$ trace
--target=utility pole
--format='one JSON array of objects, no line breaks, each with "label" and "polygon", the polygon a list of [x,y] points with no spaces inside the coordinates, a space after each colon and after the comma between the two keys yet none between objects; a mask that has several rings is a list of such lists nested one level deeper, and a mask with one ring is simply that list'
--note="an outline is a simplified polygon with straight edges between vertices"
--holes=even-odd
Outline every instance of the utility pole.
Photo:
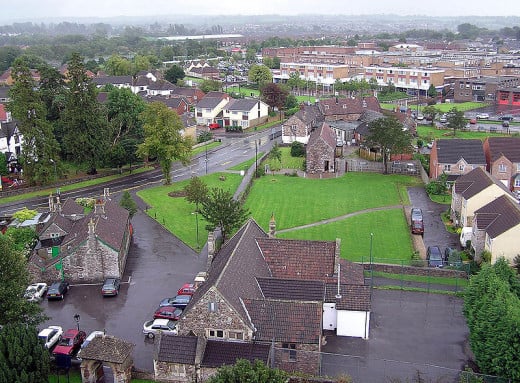
[{"label": "utility pole", "polygon": [[255,175],[254,175],[256,179],[258,176],[258,146],[256,138],[255,140]]},{"label": "utility pole", "polygon": [[205,146],[205,173],[207,176],[208,172],[208,158],[207,147],[207,143]]}]

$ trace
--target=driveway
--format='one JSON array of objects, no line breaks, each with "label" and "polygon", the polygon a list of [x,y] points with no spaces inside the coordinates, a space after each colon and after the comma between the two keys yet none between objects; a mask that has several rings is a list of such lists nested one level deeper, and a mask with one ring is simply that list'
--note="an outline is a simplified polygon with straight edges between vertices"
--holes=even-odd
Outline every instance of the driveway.
[{"label": "driveway", "polygon": [[424,187],[413,187],[407,189],[412,207],[417,207],[422,209],[424,222],[424,234],[423,239],[425,247],[432,246],[439,246],[442,252],[446,246],[457,247],[458,241],[458,236],[455,234],[447,232],[441,218],[441,213],[449,209],[449,205],[439,204],[431,201],[426,192]]},{"label": "driveway", "polygon": [[73,317],[76,313],[80,315],[80,328],[88,333],[94,330],[106,330],[107,335],[114,335],[135,344],[133,355],[135,368],[139,370],[153,372],[153,364],[154,340],[146,339],[142,333],[142,326],[145,321],[152,319],[153,314],[161,299],[175,296],[177,289],[187,282],[191,282],[198,272],[205,270],[206,257],[196,253],[143,213],[139,211],[133,218],[134,235],[119,296],[103,298],[100,293],[101,285],[73,285],[63,301],[41,302],[46,314],[51,318],[39,327],[42,328],[52,324],[61,326],[65,329],[77,327]]},{"label": "driveway", "polygon": [[[323,348],[322,375],[329,376],[350,375],[355,383],[389,382],[394,381],[414,381],[419,370],[424,381],[453,382],[470,358],[467,345],[468,329],[462,313],[462,299],[446,295],[390,290],[373,290],[372,311],[370,322],[370,335],[368,340],[347,337],[327,336],[327,343]],[[397,378],[401,380],[390,380]]]}]

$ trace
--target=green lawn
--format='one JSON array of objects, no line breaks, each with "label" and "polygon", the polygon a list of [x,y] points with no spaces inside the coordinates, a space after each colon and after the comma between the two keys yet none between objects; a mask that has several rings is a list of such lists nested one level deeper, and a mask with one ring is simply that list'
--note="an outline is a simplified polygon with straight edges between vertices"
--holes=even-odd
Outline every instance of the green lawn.
[{"label": "green lawn", "polygon": [[[167,194],[174,191],[181,191],[190,180],[186,180],[169,185],[163,185],[158,187],[150,188],[138,191],[137,195],[145,201],[150,207],[147,211],[148,215],[156,220],[190,247],[197,248],[197,238],[196,234],[197,220],[198,218],[199,240],[199,248],[207,241],[207,232],[205,228],[206,223],[200,215],[191,214],[195,212],[195,206],[189,203],[182,197],[171,197]],[[241,175],[228,173],[216,173],[200,177],[210,188],[217,187],[233,192],[236,190],[242,179]],[[225,176],[225,182],[219,179],[220,176]]]},{"label": "green lawn", "polygon": [[415,185],[418,181],[414,177],[398,175],[387,175],[351,172],[342,177],[329,179],[313,179],[282,176],[266,176],[256,180],[246,201],[246,207],[250,209],[252,215],[263,228],[267,230],[271,213],[275,214],[278,229],[294,227],[369,208],[401,204],[400,193],[401,188],[407,185]]},{"label": "green lawn", "polygon": [[408,225],[402,208],[365,213],[339,221],[300,230],[276,234],[280,238],[319,240],[330,240],[341,239],[341,257],[352,261],[369,262],[370,256],[370,234],[373,233],[372,248],[372,255],[374,260],[380,263],[386,263],[409,264],[413,250]]},{"label": "green lawn", "polygon": [[191,155],[194,156],[201,153],[207,151],[205,150],[210,150],[217,147],[221,145],[222,143],[218,141],[215,141],[208,144],[198,147],[195,149],[193,149]]},{"label": "green lawn", "polygon": [[[446,103],[438,104],[434,105],[437,110],[441,113],[445,113],[449,112],[452,108],[456,108],[460,111],[465,111],[482,108],[488,105],[487,103],[475,102],[466,102],[462,103]],[[384,103],[379,103],[383,109],[391,110],[395,109],[396,105],[391,103]],[[417,109],[415,105],[410,105],[409,108],[415,111]],[[421,112],[424,107],[420,105],[419,109]]]},{"label": "green lawn", "polygon": [[429,196],[432,201],[440,204],[451,205],[451,194],[446,194],[438,195],[430,194]]},{"label": "green lawn", "polygon": [[274,159],[266,159],[265,163],[266,162],[271,170],[290,169],[296,169],[303,170],[303,165],[305,158],[303,157],[292,157],[290,153],[290,148],[286,147],[280,147],[281,155],[282,153],[281,161]]},{"label": "green lawn", "polygon": [[[241,171],[242,170],[247,171],[255,162],[255,157],[252,158],[243,162],[239,164],[229,168],[229,170]],[[260,158],[263,154],[263,152],[259,152],[258,154],[258,158]]]},{"label": "green lawn", "polygon": [[[404,274],[395,274],[383,272],[374,271],[373,274],[374,277],[382,277],[390,279],[426,283],[444,285],[455,286],[459,286],[464,287],[468,285],[469,281],[465,278],[445,277],[425,276]],[[365,276],[369,276],[371,272],[365,272]]]},{"label": "green lawn", "polygon": [[492,136],[497,136],[499,137],[508,136],[507,134],[499,133],[495,133],[472,131],[463,131],[457,130],[455,138],[453,135],[453,130],[449,129],[438,129],[434,127],[427,125],[417,125],[417,133],[419,137],[428,141],[432,139],[436,139],[443,138],[447,139],[451,138],[474,139],[478,139],[485,140],[485,138]]}]

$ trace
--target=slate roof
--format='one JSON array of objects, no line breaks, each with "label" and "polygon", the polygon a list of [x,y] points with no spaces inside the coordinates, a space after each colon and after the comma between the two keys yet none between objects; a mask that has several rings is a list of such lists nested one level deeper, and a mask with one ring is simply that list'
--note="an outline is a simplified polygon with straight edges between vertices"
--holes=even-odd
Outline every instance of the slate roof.
[{"label": "slate roof", "polygon": [[291,300],[314,301],[318,301],[323,302],[325,297],[325,283],[321,281],[298,280],[267,278],[257,278],[257,281],[262,291],[263,297],[270,299]]},{"label": "slate roof", "polygon": [[190,302],[188,308],[196,303],[211,287],[215,287],[226,299],[242,317],[245,323],[250,323],[241,301],[241,297],[262,299],[262,294],[255,278],[260,277],[272,277],[271,273],[256,244],[255,238],[268,236],[253,219],[249,219],[235,235],[225,242],[214,258],[210,266],[206,281],[197,289]]},{"label": "slate roof", "polygon": [[520,163],[520,138],[516,137],[488,137],[487,139],[489,146],[490,158],[491,162],[493,162],[503,155],[513,163]]},{"label": "slate roof", "polygon": [[501,182],[494,180],[492,176],[487,172],[481,168],[476,168],[468,173],[460,176],[455,183],[455,193],[460,194],[465,199],[469,199],[494,184],[503,189],[505,193],[510,193],[506,186]]},{"label": "slate roof", "polygon": [[188,101],[182,97],[178,96],[179,97],[172,97],[157,95],[157,96],[146,97],[146,101],[151,102],[160,102],[166,105],[167,107],[175,109],[179,107],[183,101],[186,105],[189,105]]},{"label": "slate roof", "polygon": [[235,364],[237,359],[244,359],[248,360],[252,363],[256,360],[260,360],[267,364],[269,359],[270,345],[250,342],[229,342],[212,340],[208,340],[206,346],[201,364],[202,367],[217,368],[226,365],[231,365]]},{"label": "slate roof", "polygon": [[453,164],[458,162],[462,157],[468,164],[477,165],[485,165],[486,161],[483,148],[482,141],[478,139],[440,139],[436,141],[436,146],[438,162],[442,164]]},{"label": "slate roof", "polygon": [[194,365],[196,356],[197,344],[198,337],[192,336],[184,336],[162,335],[159,343],[156,360],[162,362],[166,362],[183,364]]},{"label": "slate roof", "polygon": [[12,121],[8,122],[2,122],[0,125],[0,138],[9,138],[13,136],[16,131],[17,127],[17,122],[15,121]]},{"label": "slate roof", "polygon": [[341,298],[336,298],[337,290],[337,284],[326,284],[326,293],[325,302],[332,303],[336,303],[336,310],[361,311],[370,311],[371,307],[370,286],[366,285],[342,284],[340,286],[340,292]]},{"label": "slate roof", "polygon": [[132,76],[128,75],[124,76],[108,76],[94,77],[92,80],[96,85],[101,86],[108,84],[117,85],[126,85],[130,86],[133,82],[133,80]]},{"label": "slate roof", "polygon": [[175,85],[170,82],[166,80],[159,80],[155,81],[150,81],[148,85],[148,90],[167,91],[173,91],[176,87]]},{"label": "slate roof", "polygon": [[366,110],[379,111],[381,110],[379,102],[376,97],[365,97],[363,98],[333,98],[320,101],[318,105],[321,112],[324,116],[334,115],[362,114]]},{"label": "slate roof", "polygon": [[307,150],[311,149],[317,143],[319,139],[324,142],[333,150],[335,149],[336,145],[336,136],[335,132],[331,129],[327,123],[323,122],[321,126],[311,132],[307,145]]},{"label": "slate roof", "polygon": [[520,225],[520,207],[518,203],[506,195],[502,195],[479,209],[475,211],[475,215],[478,229],[485,230],[491,238],[495,238],[500,235],[516,226]]},{"label": "slate roof", "polygon": [[82,359],[100,360],[113,363],[123,363],[133,353],[134,344],[131,343],[113,336],[106,335],[104,336],[96,336],[81,352]]},{"label": "slate roof", "polygon": [[316,127],[320,125],[324,120],[323,114],[320,111],[318,105],[312,104],[311,105],[303,104],[300,110],[293,115],[295,116],[301,121],[305,124],[311,127]]},{"label": "slate roof", "polygon": [[84,213],[84,207],[75,202],[75,200],[71,198],[67,198],[63,204],[62,207],[62,214],[67,215],[79,215]]},{"label": "slate roof", "polygon": [[199,101],[196,105],[197,108],[207,108],[212,109],[216,107],[221,103],[223,99],[218,97],[208,97],[208,95],[207,95]]},{"label": "slate roof", "polygon": [[244,299],[244,304],[246,307],[252,322],[256,329],[255,338],[260,341],[270,341],[295,343],[318,344],[321,336],[321,321],[323,306],[321,302],[303,302],[274,300]]},{"label": "slate roof", "polygon": [[248,112],[255,107],[261,101],[254,99],[249,99],[245,98],[243,99],[233,99],[226,105],[225,109],[235,111],[246,111]]}]

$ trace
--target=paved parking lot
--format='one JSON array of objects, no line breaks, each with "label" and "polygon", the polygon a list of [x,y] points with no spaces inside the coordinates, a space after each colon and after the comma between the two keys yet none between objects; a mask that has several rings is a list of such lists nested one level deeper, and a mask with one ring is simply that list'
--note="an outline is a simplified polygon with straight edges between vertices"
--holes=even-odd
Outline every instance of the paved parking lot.
[{"label": "paved parking lot", "polygon": [[88,333],[94,330],[106,330],[107,334],[120,337],[135,344],[134,355],[134,365],[138,370],[153,371],[153,351],[154,341],[145,338],[142,332],[142,326],[145,321],[152,319],[153,314],[161,299],[173,296],[184,283],[192,281],[197,272],[205,270],[206,258],[197,254],[143,213],[139,211],[132,220],[134,235],[119,296],[103,298],[100,293],[101,285],[90,285],[72,286],[63,301],[41,302],[46,314],[51,318],[40,326],[42,328],[48,325],[61,325],[64,329],[76,327],[75,314],[80,314],[80,328]]}]

